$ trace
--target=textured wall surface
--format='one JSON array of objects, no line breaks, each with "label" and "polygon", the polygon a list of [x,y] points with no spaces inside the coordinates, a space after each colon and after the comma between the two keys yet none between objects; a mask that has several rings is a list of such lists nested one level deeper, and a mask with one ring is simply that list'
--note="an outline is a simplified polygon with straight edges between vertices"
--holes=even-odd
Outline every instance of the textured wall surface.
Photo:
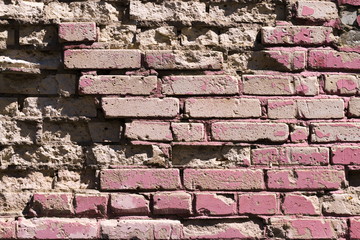
[{"label": "textured wall surface", "polygon": [[45,1],[1,0],[0,5],[0,239],[9,239],[333,239],[360,239],[360,0],[317,1],[289,0],[197,0],[187,1],[171,0]]}]

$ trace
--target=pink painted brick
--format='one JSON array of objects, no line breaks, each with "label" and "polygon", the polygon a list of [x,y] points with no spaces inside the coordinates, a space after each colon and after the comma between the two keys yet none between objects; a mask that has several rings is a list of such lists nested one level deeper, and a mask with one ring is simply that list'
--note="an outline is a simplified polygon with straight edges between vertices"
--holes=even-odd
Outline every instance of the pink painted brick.
[{"label": "pink painted brick", "polygon": [[299,71],[305,69],[306,65],[307,53],[307,49],[299,48],[283,48],[279,47],[281,48],[273,48],[266,50],[261,51],[267,56],[266,62],[267,61],[273,61],[276,67],[276,69],[271,69],[273,70],[286,71]]},{"label": "pink painted brick", "polygon": [[350,52],[341,52],[333,50],[325,49],[314,49],[309,51],[308,63],[310,68],[318,70],[326,70],[324,69],[333,70],[360,70],[360,53]]},{"label": "pink painted brick", "polygon": [[238,81],[236,77],[225,75],[210,75],[190,76],[184,75],[186,76],[167,76],[162,79],[162,90],[163,94],[168,95],[216,95],[237,94],[239,90],[238,87]]},{"label": "pink painted brick", "polygon": [[237,212],[237,208],[234,194],[227,194],[207,193],[197,193],[195,196],[195,202],[196,210],[197,214],[204,215],[210,215],[208,216],[217,215],[235,215]]},{"label": "pink painted brick", "polygon": [[134,122],[124,124],[126,125],[125,136],[130,139],[135,140],[161,141],[171,141],[173,140],[172,133],[170,127],[170,122],[158,122],[138,121],[132,121]]},{"label": "pink painted brick", "polygon": [[238,141],[253,142],[266,139],[272,142],[283,142],[288,139],[289,131],[288,125],[284,123],[268,123],[260,122],[256,123],[252,122],[216,122],[212,124],[212,135],[214,140],[227,141]]},{"label": "pink painted brick", "polygon": [[75,197],[75,210],[76,216],[83,217],[104,217],[107,215],[108,195],[94,195],[76,194]]},{"label": "pink painted brick", "polygon": [[354,75],[350,75],[346,74],[347,75],[341,74],[336,74],[338,75],[332,74],[326,74],[324,75],[325,79],[325,84],[324,88],[326,92],[331,94],[350,95],[354,95],[358,92],[359,88],[359,82],[358,78]]},{"label": "pink painted brick", "polygon": [[338,10],[336,4],[332,2],[324,1],[297,1],[295,9],[295,17],[299,19],[307,20],[316,22],[317,21],[326,21],[333,20],[338,18]]},{"label": "pink painted brick", "polygon": [[346,4],[356,6],[360,6],[360,1],[358,0],[338,0],[338,3],[343,5]]},{"label": "pink painted brick", "polygon": [[205,129],[204,124],[200,123],[177,123],[171,122],[171,126],[175,141],[186,141],[190,142],[197,141],[203,141],[204,139],[205,133]]},{"label": "pink painted brick", "polygon": [[209,98],[197,99],[194,98],[185,100],[185,111],[190,117],[195,118],[242,118],[261,117],[261,105],[259,99],[250,99],[242,98],[244,99],[224,98]]},{"label": "pink painted brick", "polygon": [[269,189],[288,190],[296,190],[294,189],[305,190],[340,189],[345,183],[345,173],[343,170],[327,169],[289,169],[285,170],[269,170],[267,173],[268,180],[267,181],[267,185]]},{"label": "pink painted brick", "polygon": [[351,218],[350,221],[350,238],[353,239],[360,239],[360,218]]},{"label": "pink painted brick", "polygon": [[271,147],[269,148],[260,148],[252,149],[251,155],[252,157],[252,164],[257,165],[269,165],[276,164],[274,165],[285,164],[289,164],[289,159],[284,148],[279,148]]},{"label": "pink painted brick", "polygon": [[309,129],[307,127],[301,126],[296,126],[298,125],[294,126],[290,134],[290,136],[291,142],[298,143],[302,142],[306,142],[308,140],[309,134]]},{"label": "pink painted brick", "polygon": [[312,123],[312,130],[311,141],[314,142],[355,142],[360,141],[360,123],[355,123],[349,122],[347,123],[340,122],[336,123]]},{"label": "pink painted brick", "polygon": [[239,197],[239,214],[251,214],[272,215],[278,213],[278,202],[276,194],[270,193],[251,193],[249,194],[241,194],[237,197]]},{"label": "pink painted brick", "polygon": [[319,81],[317,76],[307,76],[297,75],[299,76],[294,76],[294,86],[296,94],[304,96],[314,96],[319,94],[320,90]]},{"label": "pink painted brick", "polygon": [[97,222],[95,219],[73,218],[70,219],[66,218],[35,218],[33,219],[22,219],[18,221],[17,237],[21,239],[98,239],[98,231],[99,231]]},{"label": "pink painted brick", "polygon": [[114,215],[147,215],[150,213],[149,206],[149,200],[146,199],[143,195],[135,194],[119,193],[115,193],[110,195],[110,212]]},{"label": "pink painted brick", "polygon": [[261,32],[262,36],[262,44],[279,45],[284,45],[282,44],[291,45],[324,45],[333,42],[334,38],[331,27],[311,26],[278,26],[274,27],[263,27]]},{"label": "pink painted brick", "polygon": [[89,75],[85,75],[80,77],[79,84],[79,93],[83,95],[90,94],[110,94],[133,95],[149,95],[156,89],[157,85],[157,76],[137,76],[115,75],[103,75],[95,76]]},{"label": "pink painted brick", "polygon": [[93,22],[69,22],[67,23],[63,23],[59,24],[59,35],[60,41],[65,42],[77,42],[96,41],[97,39],[97,35],[96,24]]},{"label": "pink painted brick", "polygon": [[295,95],[295,91],[293,83],[293,76],[275,75],[271,76],[267,75],[243,75],[243,90],[244,94],[253,95]]},{"label": "pink painted brick", "polygon": [[287,119],[296,118],[297,114],[297,108],[296,101],[291,99],[269,99],[268,102],[267,108],[268,116],[270,119]]},{"label": "pink painted brick", "polygon": [[166,98],[162,99],[156,98],[125,98],[107,97],[103,97],[102,100],[102,107],[105,113],[105,116],[109,118],[119,117],[123,118],[130,117],[175,117],[179,112],[179,100],[175,98]]},{"label": "pink painted brick", "polygon": [[333,146],[332,148],[331,146],[332,158],[332,164],[349,165],[351,164],[360,165],[360,147],[356,146]]},{"label": "pink painted brick", "polygon": [[328,165],[329,163],[329,149],[325,147],[288,147],[290,148],[286,148],[286,151],[291,163],[291,164],[308,165]]},{"label": "pink painted brick", "polygon": [[288,193],[290,194],[285,194],[284,199],[281,205],[281,208],[284,214],[289,215],[293,214],[312,215],[320,215],[321,213],[320,203],[318,197],[316,196],[309,196],[297,193]]},{"label": "pink painted brick", "polygon": [[71,193],[35,193],[33,197],[30,207],[30,213],[38,217],[44,216],[51,217],[60,216],[58,215],[65,216],[70,216],[74,214],[73,204],[72,203],[73,197]]},{"label": "pink painted brick", "polygon": [[139,220],[131,219],[127,220],[100,220],[100,238],[103,239],[153,239],[182,239],[182,225],[180,221],[174,220],[155,220],[137,219]]},{"label": "pink painted brick", "polygon": [[286,236],[287,239],[341,239],[346,236],[347,228],[346,220],[335,219],[317,218],[306,218],[300,219],[288,217],[275,217],[270,219],[270,224],[269,228],[275,233],[276,238],[278,233],[280,237]]},{"label": "pink painted brick", "polygon": [[222,52],[212,51],[184,51],[152,50],[150,51],[146,51],[145,56],[145,62],[148,68],[159,69],[175,69],[179,70],[188,69],[221,69],[223,62],[223,56]]},{"label": "pink painted brick", "polygon": [[263,175],[263,171],[259,169],[258,170],[242,169],[184,169],[184,184],[186,189],[193,190],[199,189],[202,190],[259,190],[265,188]]},{"label": "pink painted brick", "polygon": [[349,104],[348,111],[350,116],[355,117],[360,117],[360,98],[354,97],[352,97],[349,102]]},{"label": "pink painted brick", "polygon": [[185,192],[160,192],[162,193],[158,193],[154,194],[153,199],[153,213],[159,215],[188,215],[192,213],[192,198],[190,194]]},{"label": "pink painted brick", "polygon": [[94,49],[90,50],[86,49],[74,49],[72,50],[66,50],[64,53],[64,64],[66,68],[73,69],[129,69],[140,68],[141,64],[141,54],[139,50],[120,50],[114,49],[110,50]]},{"label": "pink painted brick", "polygon": [[298,114],[299,118],[310,119],[332,119],[343,118],[344,116],[344,101],[341,99],[307,99],[305,100],[297,100],[297,102]]},{"label": "pink painted brick", "polygon": [[16,222],[14,218],[0,218],[0,239],[15,239],[16,237]]},{"label": "pink painted brick", "polygon": [[154,190],[158,189],[169,190],[174,190],[180,188],[180,175],[178,169],[108,169],[100,171],[100,185],[102,190]]}]

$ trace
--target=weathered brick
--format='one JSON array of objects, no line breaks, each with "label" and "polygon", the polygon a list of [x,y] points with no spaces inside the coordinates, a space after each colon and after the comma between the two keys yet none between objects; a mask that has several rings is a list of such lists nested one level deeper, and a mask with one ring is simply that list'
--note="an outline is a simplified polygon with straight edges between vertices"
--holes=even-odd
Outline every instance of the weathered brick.
[{"label": "weathered brick", "polygon": [[186,46],[195,46],[199,44],[201,45],[208,46],[215,46],[219,45],[219,36],[217,32],[210,28],[204,27],[198,28],[200,27],[187,27],[181,29],[181,33],[180,37],[181,41],[181,45]]},{"label": "weathered brick", "polygon": [[130,139],[135,140],[139,140],[160,141],[170,141],[173,139],[172,134],[170,127],[170,123],[168,122],[158,122],[138,121],[134,121],[130,123],[126,123],[126,125],[125,136]]},{"label": "weathered brick", "polygon": [[296,94],[300,95],[309,96],[313,96],[318,95],[320,91],[319,82],[318,78],[315,76],[303,76],[299,75],[301,76],[294,76],[294,86]]},{"label": "weathered brick", "polygon": [[325,84],[324,88],[326,92],[326,93],[331,94],[350,95],[354,95],[358,92],[359,88],[359,81],[355,75],[348,75],[340,74],[336,75],[332,74],[325,74]]},{"label": "weathered brick", "polygon": [[360,6],[360,2],[357,0],[338,0],[338,3],[343,5],[346,4],[356,6]]},{"label": "weathered brick", "polygon": [[158,193],[154,194],[153,199],[153,212],[154,214],[163,215],[188,215],[192,213],[192,199],[190,194],[185,192],[160,192],[162,193]]},{"label": "weathered brick", "polygon": [[1,145],[24,144],[31,144],[35,142],[38,128],[38,124],[36,122],[32,121],[25,121],[9,120],[4,118],[0,118],[0,143]]},{"label": "weathered brick", "polygon": [[182,122],[177,123],[172,121],[171,126],[175,141],[184,141],[188,142],[197,141],[202,141],[204,140],[205,132],[204,124],[200,123],[180,123]]},{"label": "weathered brick", "polygon": [[343,118],[344,116],[344,101],[341,99],[308,99],[304,100],[297,100],[298,114],[300,118],[311,119],[330,119]]},{"label": "weathered brick", "polygon": [[0,221],[0,239],[15,239],[16,237],[16,220],[15,222],[14,218],[1,218]]},{"label": "weathered brick", "polygon": [[223,56],[222,52],[212,51],[170,51],[166,50],[162,51],[154,50],[152,51],[146,51],[145,56],[145,62],[148,68],[161,69],[174,69],[178,70],[197,69],[221,69],[223,62]]},{"label": "weathered brick", "polygon": [[79,84],[79,93],[83,95],[86,94],[110,94],[133,95],[149,95],[156,89],[157,85],[157,76],[138,76],[116,75],[101,75],[95,76],[89,75],[85,75],[80,77]]},{"label": "weathered brick", "polygon": [[288,125],[283,123],[275,123],[257,122],[259,123],[251,122],[216,122],[212,124],[212,135],[214,140],[227,141],[238,141],[253,142],[266,139],[266,140],[274,142],[283,142],[288,139],[289,131]]},{"label": "weathered brick", "polygon": [[156,190],[154,189],[173,190],[180,188],[180,178],[178,169],[109,169],[100,171],[100,186],[102,190]]},{"label": "weathered brick", "polygon": [[263,230],[261,230],[261,223],[257,221],[251,221],[247,219],[239,219],[231,221],[207,220],[201,219],[203,220],[189,220],[184,222],[184,239],[241,239],[264,238]]},{"label": "weathered brick", "polygon": [[0,171],[0,190],[3,192],[10,192],[30,190],[45,191],[52,190],[53,178],[49,173],[38,171],[10,171]]},{"label": "weathered brick", "polygon": [[289,119],[298,117],[297,116],[297,105],[295,100],[289,99],[269,99],[268,102],[267,109],[268,117],[272,119],[284,119],[289,118]]},{"label": "weathered brick", "polygon": [[278,75],[271,76],[267,75],[243,75],[243,90],[244,94],[255,95],[295,95],[295,90],[293,84],[293,77],[290,76]]},{"label": "weathered brick", "polygon": [[197,214],[204,215],[210,215],[208,216],[217,215],[235,215],[237,212],[237,208],[234,194],[206,193],[196,193],[195,198],[195,202],[196,210]]},{"label": "weathered brick", "polygon": [[294,189],[305,190],[338,189],[345,184],[345,174],[343,170],[327,169],[289,169],[287,170],[269,170],[267,173],[268,180],[267,181],[267,185],[269,189],[290,190],[296,190]]},{"label": "weathered brick", "polygon": [[351,218],[350,221],[350,238],[353,239],[360,239],[360,218]]},{"label": "weathered brick", "polygon": [[17,98],[3,97],[1,97],[0,100],[0,114],[3,115],[7,115],[14,116],[18,114],[18,110],[19,106],[18,107],[18,102]]},{"label": "weathered brick", "polygon": [[184,184],[186,189],[193,190],[199,189],[202,190],[257,190],[264,189],[264,185],[263,170],[238,169],[184,169]]},{"label": "weathered brick", "polygon": [[341,121],[337,123],[312,123],[312,128],[311,141],[314,142],[353,142],[360,141],[360,124],[353,122],[342,123]]},{"label": "weathered brick", "polygon": [[285,235],[287,239],[339,239],[345,236],[347,231],[347,227],[346,220],[335,219],[317,218],[307,218],[299,219],[288,217],[275,217],[270,219],[269,224],[270,222],[269,228],[272,233],[277,237],[283,238]]},{"label": "weathered brick", "polygon": [[308,127],[295,125],[295,126],[292,127],[292,132],[291,130],[290,136],[291,142],[296,142],[294,143],[301,142],[306,142],[308,139],[309,135],[309,131]]},{"label": "weathered brick", "polygon": [[115,193],[110,195],[110,210],[111,214],[116,215],[147,215],[150,213],[149,204],[149,200],[147,200],[143,195],[135,194],[119,193]]},{"label": "weathered brick", "polygon": [[[27,214],[25,210],[28,205],[29,207],[29,203],[33,194],[31,192],[24,189],[20,192],[8,192],[3,190],[0,194],[0,208],[1,216],[19,216]],[[0,235],[0,240],[1,238],[1,234]],[[0,225],[1,227],[1,222]],[[1,233],[1,229],[0,232]]]},{"label": "weathered brick", "polygon": [[97,35],[96,24],[93,22],[70,22],[68,23],[63,23],[59,24],[59,37],[60,41],[65,42],[77,42],[92,41],[96,41],[97,39]]},{"label": "weathered brick", "polygon": [[348,111],[350,116],[356,117],[360,117],[360,98],[352,97],[349,102],[349,107]]},{"label": "weathered brick", "polygon": [[102,121],[100,122],[96,121],[92,121],[88,123],[89,130],[92,141],[96,143],[97,142],[119,142],[120,140],[120,135],[122,128],[120,122],[121,121],[113,120],[115,121],[110,120],[106,121]]},{"label": "weathered brick", "polygon": [[291,45],[325,45],[330,43],[334,40],[334,36],[332,33],[332,27],[305,26],[278,26],[274,27],[263,27],[261,32],[262,34],[262,44],[279,45],[284,45],[282,44]]},{"label": "weathered brick", "polygon": [[225,75],[203,75],[199,76],[167,76],[162,79],[162,92],[166,95],[216,95],[237,94],[239,90],[238,89],[238,81],[236,77]]},{"label": "weathered brick", "polygon": [[263,148],[259,148],[253,149],[252,148],[251,155],[252,164],[257,165],[263,165],[278,164],[276,165],[284,164],[288,164],[289,162],[289,158],[286,154],[285,149],[281,148],[271,147],[267,147]]},{"label": "weathered brick", "polygon": [[309,67],[313,69],[320,70],[324,69],[333,70],[360,70],[360,53],[350,52],[342,52],[333,50],[325,49],[313,49],[309,51],[308,62]]},{"label": "weathered brick", "polygon": [[21,239],[98,239],[98,230],[97,221],[94,219],[88,219],[80,218],[82,219],[72,218],[36,218],[34,219],[21,219],[18,223],[17,233],[17,237]]},{"label": "weathered brick", "polygon": [[107,50],[95,49],[91,50],[85,49],[75,49],[73,50],[66,50],[64,53],[64,67],[71,69],[127,69],[140,68],[141,64],[141,55],[140,51],[136,50]]},{"label": "weathered brick", "polygon": [[258,24],[248,24],[244,23],[246,24],[240,24],[236,27],[228,28],[221,29],[221,34],[219,35],[220,45],[221,46],[231,49],[236,49],[243,48],[254,47],[256,43],[256,39],[258,35],[260,29],[260,25]]},{"label": "weathered brick", "polygon": [[339,145],[341,146],[335,146],[331,147],[332,157],[332,163],[334,164],[349,165],[351,164],[360,165],[360,147],[356,146],[343,146]]},{"label": "weathered brick", "polygon": [[185,101],[185,111],[190,117],[195,118],[242,118],[261,117],[261,105],[259,99],[249,99],[245,98],[239,99],[227,98],[223,98],[211,99],[207,98],[199,99],[192,98]]},{"label": "weathered brick", "polygon": [[44,121],[42,125],[42,130],[40,140],[42,144],[61,144],[68,143],[68,144],[76,142],[77,143],[87,143],[91,142],[91,138],[88,127],[87,123],[82,121],[66,122]]},{"label": "weathered brick", "polygon": [[338,12],[336,4],[332,2],[322,1],[297,1],[296,4],[295,17],[299,19],[309,20],[314,22],[319,21],[327,21],[335,19],[339,18],[338,17]]},{"label": "weathered brick", "polygon": [[281,205],[281,208],[284,214],[289,215],[293,214],[310,215],[320,215],[321,213],[320,202],[317,196],[308,196],[303,194],[297,193],[287,193],[289,194],[285,194],[283,201]]},{"label": "weathered brick", "polygon": [[70,216],[74,214],[74,211],[72,203],[72,194],[66,193],[35,193],[33,197],[30,207],[31,209],[30,214],[40,217],[44,216],[49,217],[66,216]]},{"label": "weathered brick", "polygon": [[55,26],[22,26],[19,30],[19,44],[22,45],[31,46],[35,46],[38,48],[50,48],[48,49],[54,48],[57,44],[58,46],[58,41],[57,30]]},{"label": "weathered brick", "polygon": [[81,194],[76,194],[75,197],[75,212],[76,216],[81,217],[105,217],[107,214],[108,196],[106,195]]},{"label": "weathered brick", "polygon": [[360,201],[359,197],[357,193],[352,194],[350,193],[333,193],[330,195],[324,195],[322,203],[322,207],[324,214],[339,215],[360,215]]},{"label": "weathered brick", "polygon": [[328,165],[329,163],[329,149],[325,147],[288,147],[290,148],[286,148],[287,153],[292,164],[309,165]]},{"label": "weathered brick", "polygon": [[237,197],[239,197],[239,214],[251,214],[272,215],[278,213],[278,202],[276,194],[272,193],[251,193],[249,194],[241,194]]},{"label": "weathered brick", "polygon": [[100,220],[100,237],[103,239],[161,239],[182,239],[182,225],[180,221],[174,220],[157,220],[132,219],[128,220]]},{"label": "weathered brick", "polygon": [[105,116],[109,118],[114,117],[170,117],[175,117],[179,112],[179,100],[175,98],[166,98],[162,99],[156,98],[125,98],[107,97],[103,97],[102,100],[102,107],[105,113]]}]

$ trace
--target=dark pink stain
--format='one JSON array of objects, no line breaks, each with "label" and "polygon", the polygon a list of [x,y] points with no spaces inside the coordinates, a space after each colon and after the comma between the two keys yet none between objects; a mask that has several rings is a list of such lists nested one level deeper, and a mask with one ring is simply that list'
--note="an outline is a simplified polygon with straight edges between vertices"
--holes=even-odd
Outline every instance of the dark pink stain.
[{"label": "dark pink stain", "polygon": [[313,15],[315,11],[313,10],[315,9],[305,6],[303,6],[301,14],[304,16],[308,16]]},{"label": "dark pink stain", "polygon": [[293,132],[292,132],[290,137],[292,142],[306,141],[308,137],[308,135],[306,131],[301,129],[297,129]]},{"label": "dark pink stain", "polygon": [[283,131],[276,131],[274,134],[274,136],[286,136],[287,134],[287,132]]},{"label": "dark pink stain", "polygon": [[270,109],[274,109],[287,106],[290,105],[294,105],[294,102],[291,100],[287,100],[289,101],[273,102],[269,102],[268,104],[268,108]]},{"label": "dark pink stain", "polygon": [[320,138],[325,138],[330,136],[330,133],[325,134],[318,130],[315,130],[315,135]]},{"label": "dark pink stain", "polygon": [[309,88],[308,86],[304,84],[301,84],[296,87],[296,92],[299,94],[305,94],[309,92]]},{"label": "dark pink stain", "polygon": [[345,89],[349,91],[354,90],[358,87],[356,82],[353,81],[349,79],[341,79],[336,82],[336,85],[339,90],[340,89]]},{"label": "dark pink stain", "polygon": [[301,43],[309,44],[312,43],[312,39],[311,37],[312,31],[310,29],[306,28],[301,28],[300,31],[295,34],[293,39],[294,43],[300,44]]}]

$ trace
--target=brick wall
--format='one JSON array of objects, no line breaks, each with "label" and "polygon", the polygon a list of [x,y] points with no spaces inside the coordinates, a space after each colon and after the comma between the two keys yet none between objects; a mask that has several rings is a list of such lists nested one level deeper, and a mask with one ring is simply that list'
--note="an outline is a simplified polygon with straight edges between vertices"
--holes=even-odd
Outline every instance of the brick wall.
[{"label": "brick wall", "polygon": [[2,0],[0,7],[0,239],[11,239],[290,239],[360,239],[360,0],[321,1],[285,0],[206,0],[183,1],[178,0],[142,1],[138,0],[60,1]]}]

